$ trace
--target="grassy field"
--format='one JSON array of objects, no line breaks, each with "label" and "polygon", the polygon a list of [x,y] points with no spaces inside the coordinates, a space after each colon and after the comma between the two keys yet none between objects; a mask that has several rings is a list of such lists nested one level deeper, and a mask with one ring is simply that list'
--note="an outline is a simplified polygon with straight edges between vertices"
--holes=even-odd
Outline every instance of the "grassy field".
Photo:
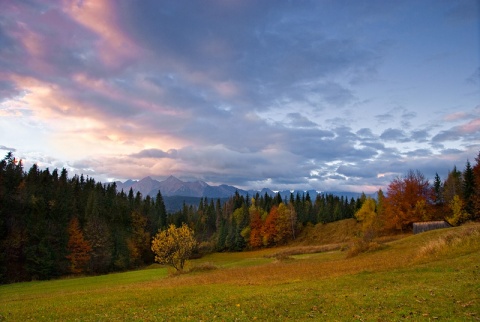
[{"label": "grassy field", "polygon": [[192,262],[192,273],[172,276],[165,267],[153,266],[144,270],[93,277],[75,278],[52,281],[22,283],[0,286],[0,321],[52,320],[79,321],[141,320],[150,321],[200,320],[239,321],[317,320],[342,321],[396,321],[408,319],[416,320],[473,321],[480,320],[480,224],[440,230],[406,237],[387,243],[375,251],[348,258],[344,247],[318,248],[316,253],[303,242],[289,247],[249,252],[212,254]]}]

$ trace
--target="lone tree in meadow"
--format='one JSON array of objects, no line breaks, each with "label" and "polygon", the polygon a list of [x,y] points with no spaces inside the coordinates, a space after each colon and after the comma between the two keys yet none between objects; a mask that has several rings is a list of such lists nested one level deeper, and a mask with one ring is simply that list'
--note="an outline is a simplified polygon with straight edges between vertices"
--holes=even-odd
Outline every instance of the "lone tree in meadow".
[{"label": "lone tree in meadow", "polygon": [[155,261],[161,264],[169,265],[173,267],[178,271],[182,271],[186,262],[190,257],[197,243],[194,237],[194,232],[184,222],[181,227],[177,228],[172,223],[167,230],[160,230],[153,239],[151,248],[155,255]]}]

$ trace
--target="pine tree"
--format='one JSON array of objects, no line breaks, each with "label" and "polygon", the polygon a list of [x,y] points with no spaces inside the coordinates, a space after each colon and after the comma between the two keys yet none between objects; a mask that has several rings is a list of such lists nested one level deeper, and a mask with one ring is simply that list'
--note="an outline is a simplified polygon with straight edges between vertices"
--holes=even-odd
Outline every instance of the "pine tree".
[{"label": "pine tree", "polygon": [[156,213],[158,217],[157,229],[162,229],[166,228],[167,224],[167,213],[165,205],[162,194],[161,194],[160,190],[159,190],[156,196],[155,201],[155,207]]},{"label": "pine tree", "polygon": [[463,175],[463,196],[465,204],[465,211],[470,215],[468,216],[473,216],[475,210],[474,209],[475,186],[475,179],[473,170],[469,161],[467,160],[466,166]]},{"label": "pine tree", "polygon": [[472,169],[475,184],[474,187],[475,188],[474,193],[472,197],[473,201],[473,207],[474,209],[472,213],[472,219],[475,220],[480,220],[480,151],[475,159],[476,162]]},{"label": "pine tree", "polygon": [[131,215],[131,235],[128,241],[128,247],[130,251],[130,255],[131,261],[135,266],[139,266],[143,264],[149,260],[148,255],[150,254],[148,251],[150,244],[150,233],[145,230],[147,220],[141,213],[137,211],[133,211]]},{"label": "pine tree", "polygon": [[109,227],[103,218],[97,217],[90,217],[85,226],[85,237],[90,244],[92,249],[90,255],[89,270],[94,273],[104,273],[108,272],[112,263],[113,244]]},{"label": "pine tree", "polygon": [[449,172],[446,180],[444,184],[443,193],[444,200],[445,204],[450,204],[456,194],[462,198],[463,198],[463,181],[462,172],[458,171],[456,166],[454,166],[453,171]]}]

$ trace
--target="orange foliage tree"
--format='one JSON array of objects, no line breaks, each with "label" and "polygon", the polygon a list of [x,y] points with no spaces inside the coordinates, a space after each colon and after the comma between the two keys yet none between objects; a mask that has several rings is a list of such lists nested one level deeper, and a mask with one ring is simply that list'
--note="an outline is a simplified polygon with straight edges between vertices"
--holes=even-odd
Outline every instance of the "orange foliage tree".
[{"label": "orange foliage tree", "polygon": [[272,246],[274,243],[276,238],[277,232],[277,228],[276,226],[278,218],[278,208],[277,206],[273,206],[268,214],[268,215],[263,225],[262,230],[262,235],[263,245],[266,246]]},{"label": "orange foliage tree", "polygon": [[92,248],[88,241],[85,240],[84,236],[77,218],[73,217],[69,224],[68,230],[69,238],[67,248],[70,254],[66,256],[70,263],[70,272],[74,274],[80,274],[84,272],[86,267],[90,260]]},{"label": "orange foliage tree", "polygon": [[411,170],[402,178],[396,178],[389,184],[385,201],[385,209],[384,213],[385,217],[384,223],[387,230],[397,229],[402,231],[411,226],[413,222],[431,219],[432,210],[433,190],[428,181],[421,172]]},{"label": "orange foliage tree", "polygon": [[256,248],[262,246],[262,228],[263,224],[261,210],[260,208],[255,206],[253,201],[249,209],[250,221],[250,233],[248,243],[251,248]]},{"label": "orange foliage tree", "polygon": [[261,230],[262,242],[264,246],[271,246],[285,243],[289,240],[295,238],[295,233],[297,226],[297,216],[295,211],[293,205],[286,205],[281,203],[277,206],[273,206],[267,216]]}]

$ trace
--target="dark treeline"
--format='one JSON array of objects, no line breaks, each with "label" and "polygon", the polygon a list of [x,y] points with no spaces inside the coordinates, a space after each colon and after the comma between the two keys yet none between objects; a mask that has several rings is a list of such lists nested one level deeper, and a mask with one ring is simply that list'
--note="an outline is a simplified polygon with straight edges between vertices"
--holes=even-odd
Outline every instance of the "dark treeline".
[{"label": "dark treeline", "polygon": [[151,239],[158,230],[166,228],[170,223],[179,226],[184,222],[194,229],[199,245],[199,251],[240,251],[246,248],[268,247],[283,243],[294,238],[305,224],[325,223],[352,217],[361,206],[365,198],[347,200],[333,195],[319,195],[312,201],[309,195],[291,195],[289,200],[283,200],[279,195],[272,197],[268,195],[242,196],[237,193],[226,202],[204,198],[197,207],[184,205],[182,210],[168,215],[160,192],[153,198],[129,191],[118,192],[115,183],[103,184],[91,178],[75,175],[70,179],[66,170],[41,170],[35,164],[26,172],[21,163],[9,153],[0,163],[0,283],[6,283],[38,279],[48,279],[71,274],[98,274],[131,269],[153,263],[154,257],[150,249]]},{"label": "dark treeline", "polygon": [[[47,279],[73,273],[87,273],[96,274],[129,269],[153,262],[153,256],[150,250],[150,236],[167,224],[167,215],[160,193],[155,200],[149,197],[142,198],[141,194],[118,192],[114,183],[107,185],[96,183],[94,179],[76,176],[68,178],[66,170],[58,171],[40,170],[35,164],[25,173],[21,162],[14,159],[10,152],[0,163],[0,281],[4,283],[36,279]],[[89,250],[86,255],[88,260],[78,263],[76,254],[85,251],[79,245]],[[79,231],[73,227],[75,220],[79,225]],[[86,241],[83,245],[74,238]]]}]

